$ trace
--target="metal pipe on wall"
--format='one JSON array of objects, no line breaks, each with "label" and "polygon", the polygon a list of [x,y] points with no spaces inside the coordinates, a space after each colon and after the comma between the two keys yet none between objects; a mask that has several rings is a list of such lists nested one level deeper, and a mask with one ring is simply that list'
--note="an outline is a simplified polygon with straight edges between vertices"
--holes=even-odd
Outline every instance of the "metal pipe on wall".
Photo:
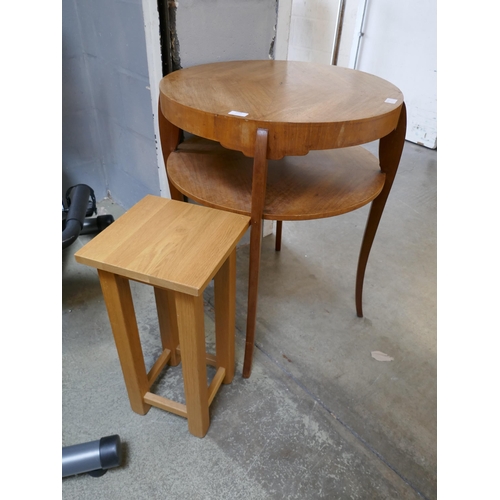
[{"label": "metal pipe on wall", "polygon": [[363,11],[360,25],[359,29],[358,40],[355,56],[354,62],[353,69],[356,69],[360,47],[361,41],[361,39],[364,35],[363,29],[367,6],[368,0],[364,0]]},{"label": "metal pipe on wall", "polygon": [[338,8],[337,19],[335,32],[334,45],[332,59],[332,65],[337,65],[338,60],[338,56],[342,31],[344,14],[345,8],[345,0],[340,0]]}]

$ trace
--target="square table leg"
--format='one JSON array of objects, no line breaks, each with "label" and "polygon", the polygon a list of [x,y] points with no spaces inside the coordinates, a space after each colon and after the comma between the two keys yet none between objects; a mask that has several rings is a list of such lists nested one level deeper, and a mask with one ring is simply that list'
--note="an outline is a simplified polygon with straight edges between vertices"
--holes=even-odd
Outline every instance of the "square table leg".
[{"label": "square table leg", "polygon": [[203,295],[196,297],[175,291],[175,302],[176,308],[182,359],[182,367],[188,424],[189,432],[198,437],[204,437],[209,427],[209,410],[206,363],[206,349],[204,323]]},{"label": "square table leg", "polygon": [[131,406],[133,411],[142,415],[146,414],[151,406],[145,403],[143,399],[149,387],[144,360],[130,288],[128,279],[103,270],[98,270],[99,277],[104,298],[122,370]]},{"label": "square table leg", "polygon": [[179,345],[179,341],[177,317],[175,307],[175,294],[173,291],[154,287],[155,298],[158,316],[159,327],[162,345],[163,349],[170,349],[170,355],[169,364],[172,366],[177,366],[181,360],[177,349]]},{"label": "square table leg", "polygon": [[227,384],[232,382],[235,371],[235,306],[236,284],[236,249],[234,249],[216,275],[214,279],[215,309],[216,349],[216,368],[225,367],[225,375],[222,383]]}]

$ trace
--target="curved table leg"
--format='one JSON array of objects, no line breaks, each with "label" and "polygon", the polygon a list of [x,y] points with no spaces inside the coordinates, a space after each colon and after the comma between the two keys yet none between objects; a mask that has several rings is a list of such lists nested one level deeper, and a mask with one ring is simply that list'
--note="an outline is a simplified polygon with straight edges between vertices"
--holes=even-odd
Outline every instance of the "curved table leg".
[{"label": "curved table leg", "polygon": [[171,199],[179,201],[187,201],[187,198],[171,184],[166,168],[168,158],[171,152],[175,151],[180,141],[180,129],[167,120],[163,114],[161,108],[160,100],[158,106],[158,121],[161,145],[165,168],[171,196]]},{"label": "curved table leg", "polygon": [[252,191],[251,223],[250,244],[250,255],[248,289],[248,299],[245,353],[243,371],[243,377],[246,378],[250,377],[251,371],[255,334],[259,277],[262,233],[262,220],[265,198],[267,175],[267,153],[268,131],[264,129],[258,129],[256,138],[253,168]]},{"label": "curved table leg", "polygon": [[185,202],[189,201],[188,200],[187,196],[186,196],[179,191],[170,181],[167,174],[167,179],[168,181],[171,198],[173,200]]},{"label": "curved table leg", "polygon": [[362,296],[364,279],[366,267],[369,255],[377,230],[384,208],[395,178],[399,164],[404,145],[406,129],[406,110],[405,103],[403,103],[398,123],[396,129],[386,136],[380,139],[379,144],[379,158],[381,171],[386,174],[386,178],[384,186],[378,197],[374,199],[371,205],[359,256],[356,280],[356,289],[355,294],[357,317],[363,317],[362,304]]},{"label": "curved table leg", "polygon": [[275,247],[275,251],[280,251],[281,249],[282,229],[282,221],[276,221],[276,230]]}]

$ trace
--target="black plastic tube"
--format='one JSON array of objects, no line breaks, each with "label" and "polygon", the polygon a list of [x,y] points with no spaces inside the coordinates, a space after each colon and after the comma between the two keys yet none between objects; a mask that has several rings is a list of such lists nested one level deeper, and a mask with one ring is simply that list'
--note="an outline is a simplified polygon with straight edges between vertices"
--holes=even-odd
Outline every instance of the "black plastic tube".
[{"label": "black plastic tube", "polygon": [[62,248],[64,249],[71,245],[78,237],[83,227],[84,221],[86,214],[91,193],[91,188],[83,183],[74,187],[73,194],[65,223],[65,227],[62,233]]}]

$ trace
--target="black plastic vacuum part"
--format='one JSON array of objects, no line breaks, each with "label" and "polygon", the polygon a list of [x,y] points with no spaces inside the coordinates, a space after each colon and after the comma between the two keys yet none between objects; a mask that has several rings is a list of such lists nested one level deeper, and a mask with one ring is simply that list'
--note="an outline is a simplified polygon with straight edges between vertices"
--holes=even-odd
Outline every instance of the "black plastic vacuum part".
[{"label": "black plastic vacuum part", "polygon": [[94,477],[99,477],[106,473],[108,469],[119,466],[121,461],[121,441],[119,435],[111,435],[95,441],[66,447],[62,447],[62,478],[84,473],[87,473]]},{"label": "black plastic vacuum part", "polygon": [[110,225],[114,220],[113,215],[104,215],[93,218],[85,218],[97,212],[94,191],[87,185],[81,184],[70,187],[66,194],[68,209],[66,217],[63,224],[62,241],[62,248],[65,249],[75,242],[80,234],[93,234],[98,233]]},{"label": "black plastic vacuum part", "polygon": [[[90,197],[93,192],[91,188],[83,183],[68,189],[67,196],[69,207],[65,222],[65,226],[62,235],[62,249],[66,248],[72,244],[78,237],[83,227],[83,223],[86,216]],[[73,191],[71,199],[69,197],[69,191]]]},{"label": "black plastic vacuum part", "polygon": [[88,218],[84,220],[82,229],[80,232],[81,235],[99,233],[107,227],[114,222],[114,216],[107,214],[109,215],[104,215],[98,216],[94,218]]}]

